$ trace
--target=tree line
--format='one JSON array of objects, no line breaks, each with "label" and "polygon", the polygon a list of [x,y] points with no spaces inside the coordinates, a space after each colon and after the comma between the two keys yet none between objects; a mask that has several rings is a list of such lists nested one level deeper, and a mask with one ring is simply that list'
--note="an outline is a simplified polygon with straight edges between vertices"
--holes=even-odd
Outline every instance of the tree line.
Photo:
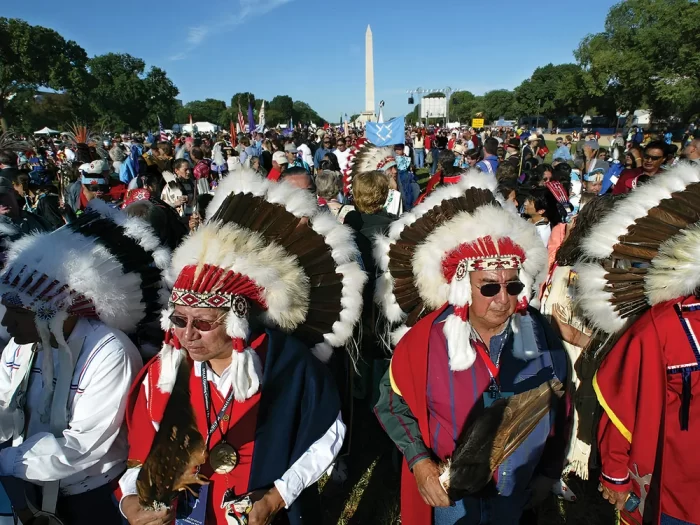
[{"label": "tree line", "polygon": [[[239,102],[246,121],[249,100],[254,104],[256,123],[263,101],[250,93],[236,93],[227,107],[226,101],[211,99],[191,101],[183,106],[177,99],[179,91],[163,69],[153,66],[147,70],[144,60],[126,54],[110,53],[89,58],[84,49],[74,41],[64,39],[57,31],[39,26],[33,26],[22,20],[0,17],[0,124],[4,130],[10,127],[28,133],[45,126],[59,129],[76,120],[113,132],[157,130],[159,117],[165,127],[188,122],[190,115],[194,121],[207,121],[226,127],[237,120]],[[308,104],[281,94],[266,102],[266,122],[275,125],[289,121],[322,124],[323,120]],[[50,91],[40,92],[41,87]]]},{"label": "tree line", "polygon": [[[468,91],[455,91],[450,98],[449,119],[467,122],[481,113],[488,123],[502,117],[506,119],[537,115],[556,120],[572,116],[597,115],[615,119],[617,113],[632,113],[638,109],[650,109],[655,118],[676,118],[681,122],[686,122],[700,115],[700,6],[696,0],[625,0],[611,7],[607,15],[603,32],[585,36],[574,53],[577,62],[557,65],[549,64],[536,68],[532,75],[513,90],[493,90],[478,96]],[[419,120],[419,106],[407,117],[411,123]],[[440,93],[428,96],[445,96]]]}]

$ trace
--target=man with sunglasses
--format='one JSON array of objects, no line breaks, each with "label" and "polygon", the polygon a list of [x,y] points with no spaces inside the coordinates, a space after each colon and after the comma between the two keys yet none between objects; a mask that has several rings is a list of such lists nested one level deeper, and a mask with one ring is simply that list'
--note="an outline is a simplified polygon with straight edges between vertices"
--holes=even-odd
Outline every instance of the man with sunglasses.
[{"label": "man with sunglasses", "polygon": [[[403,278],[400,291],[393,292],[393,278],[389,281],[388,300],[384,300],[386,317],[396,319],[396,307],[402,309],[408,324],[414,315],[401,299],[412,292],[421,299],[421,317],[402,337],[398,331],[392,335],[400,338],[392,357],[390,368],[380,384],[380,399],[374,410],[385,430],[406,458],[402,476],[402,524],[407,525],[487,524],[517,525],[524,508],[541,500],[560,478],[566,444],[566,412],[564,402],[555,402],[547,415],[538,421],[531,420],[534,429],[497,470],[494,478],[484,490],[451,502],[440,478],[446,461],[452,456],[454,469],[462,467],[453,456],[457,446],[473,436],[462,435],[465,428],[479,419],[496,400],[529,391],[555,379],[565,383],[567,375],[566,357],[560,342],[538,312],[527,305],[539,273],[546,268],[546,250],[531,224],[495,205],[483,205],[471,213],[461,212],[436,227],[421,218],[453,209],[458,199],[471,200],[480,189],[469,190],[463,195],[445,188],[436,191],[430,202],[414,207],[411,224],[395,224],[388,239],[377,239],[375,251],[387,250],[384,278],[403,270],[415,276],[410,284]],[[426,237],[415,246],[409,268],[401,268],[402,263],[389,248],[394,239],[402,239],[402,260],[412,249],[408,240],[421,233]],[[474,450],[490,449],[496,435],[475,435]],[[462,188],[471,180],[468,174],[461,183]],[[484,459],[479,457],[469,458],[476,464]]]},{"label": "man with sunglasses", "polygon": [[618,181],[613,188],[613,193],[615,195],[628,193],[637,187],[638,180],[644,175],[650,177],[658,175],[661,171],[667,155],[667,145],[662,141],[652,141],[644,149],[642,168],[628,169],[623,170]]},{"label": "man with sunglasses", "polygon": [[314,166],[317,171],[320,169],[320,164],[323,160],[326,154],[332,152],[331,141],[330,135],[327,132],[323,137],[320,145],[316,151],[314,155]]}]

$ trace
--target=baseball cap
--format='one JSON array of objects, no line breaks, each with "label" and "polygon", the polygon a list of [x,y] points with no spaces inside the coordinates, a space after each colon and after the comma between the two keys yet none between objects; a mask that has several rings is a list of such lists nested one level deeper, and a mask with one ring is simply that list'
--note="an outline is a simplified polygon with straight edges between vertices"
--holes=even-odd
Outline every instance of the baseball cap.
[{"label": "baseball cap", "polygon": [[292,143],[289,143],[285,145],[284,150],[287,153],[297,153],[298,151],[297,147]]},{"label": "baseball cap", "polygon": [[289,163],[286,157],[284,152],[278,151],[273,154],[272,159],[272,160],[278,164],[287,164]]},{"label": "baseball cap", "polygon": [[599,148],[599,144],[597,140],[587,140],[584,144],[584,145],[589,147],[594,150],[598,150]]}]

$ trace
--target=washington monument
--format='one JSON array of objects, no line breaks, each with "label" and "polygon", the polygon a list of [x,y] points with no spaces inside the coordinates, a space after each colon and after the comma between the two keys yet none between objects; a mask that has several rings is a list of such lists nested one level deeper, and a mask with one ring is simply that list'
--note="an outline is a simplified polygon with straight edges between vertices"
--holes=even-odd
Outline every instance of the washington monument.
[{"label": "washington monument", "polygon": [[366,53],[365,60],[365,109],[359,118],[362,122],[376,121],[375,110],[374,75],[373,52],[373,37],[370,25],[368,25],[365,38]]}]

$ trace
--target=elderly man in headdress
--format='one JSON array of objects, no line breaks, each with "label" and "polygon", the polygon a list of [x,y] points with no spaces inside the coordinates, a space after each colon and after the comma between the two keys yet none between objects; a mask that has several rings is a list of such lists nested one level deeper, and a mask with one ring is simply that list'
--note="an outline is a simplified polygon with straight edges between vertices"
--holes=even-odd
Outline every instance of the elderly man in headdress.
[{"label": "elderly man in headdress", "polygon": [[128,417],[131,467],[120,481],[122,511],[130,523],[171,523],[175,515],[189,523],[229,523],[270,524],[277,513],[283,513],[291,524],[317,523],[320,510],[314,485],[333,462],[342,445],[345,433],[337,390],[327,367],[320,360],[329,360],[333,346],[342,346],[350,338],[361,311],[361,289],[366,279],[357,262],[351,231],[318,207],[314,196],[308,191],[261,178],[248,170],[225,177],[208,209],[211,220],[197,229],[175,252],[171,272],[176,277],[169,304],[162,318],[166,336],[163,348],[135,382],[130,398]]},{"label": "elderly man in headdress", "polygon": [[375,296],[389,321],[401,325],[391,336],[397,343],[389,369],[380,386],[382,393],[375,410],[380,422],[404,456],[401,493],[402,524],[408,525],[484,524],[517,525],[525,506],[542,498],[561,475],[566,442],[566,408],[560,392],[567,377],[566,357],[560,342],[537,311],[527,305],[539,274],[546,269],[547,254],[533,226],[501,207],[494,196],[496,180],[490,175],[471,172],[457,184],[440,189],[394,224],[388,237],[377,237],[375,249],[384,271]]},{"label": "elderly man in headdress", "polygon": [[0,442],[8,444],[0,452],[0,476],[18,517],[26,524],[34,518],[56,515],[64,524],[83,525],[98,523],[120,525],[121,517],[112,495],[118,479],[126,468],[127,442],[122,426],[130,384],[143,364],[141,355],[127,335],[135,333],[142,324],[156,318],[161,307],[161,269],[167,266],[170,252],[162,247],[146,223],[101,205],[103,215],[93,210],[71,224],[51,233],[26,236],[11,246],[6,266],[0,275],[0,292],[5,312],[1,322],[13,338],[3,350],[0,371]]},{"label": "elderly man in headdress", "polygon": [[653,178],[620,201],[592,230],[582,243],[586,262],[577,264],[579,300],[585,314],[599,330],[617,340],[595,375],[593,385],[603,413],[598,429],[598,446],[601,465],[600,490],[605,498],[620,510],[620,522],[626,525],[645,523],[668,525],[687,525],[700,523],[700,504],[697,496],[700,464],[695,453],[700,435],[700,348],[698,341],[700,330],[700,269],[697,255],[700,249],[698,195],[700,191],[700,168],[684,165]]}]

